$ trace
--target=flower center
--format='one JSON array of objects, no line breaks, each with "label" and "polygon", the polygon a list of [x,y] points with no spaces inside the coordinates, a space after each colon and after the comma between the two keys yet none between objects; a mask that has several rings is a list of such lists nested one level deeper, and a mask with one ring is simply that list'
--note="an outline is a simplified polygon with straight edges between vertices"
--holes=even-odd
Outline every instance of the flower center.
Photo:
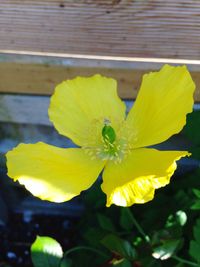
[{"label": "flower center", "polygon": [[116,162],[120,162],[124,156],[128,152],[127,147],[126,141],[119,138],[118,139],[114,129],[111,125],[111,123],[108,119],[104,119],[104,126],[103,126],[101,134],[102,134],[102,146],[97,153],[97,157],[98,156],[104,160],[112,160]]},{"label": "flower center", "polygon": [[[99,141],[98,145],[95,145],[91,147],[89,146],[85,146],[86,152],[89,155],[94,159],[96,158],[104,160],[110,160],[116,162],[114,163],[119,163],[126,155],[130,153],[131,149],[129,145],[129,143],[127,139],[120,137],[119,128],[116,134],[116,132],[114,128],[113,128],[110,120],[108,119],[104,119],[102,128],[99,133]],[[93,130],[94,132],[98,132],[99,131],[94,131],[94,128]],[[102,126],[102,122],[101,120],[101,124]]]}]

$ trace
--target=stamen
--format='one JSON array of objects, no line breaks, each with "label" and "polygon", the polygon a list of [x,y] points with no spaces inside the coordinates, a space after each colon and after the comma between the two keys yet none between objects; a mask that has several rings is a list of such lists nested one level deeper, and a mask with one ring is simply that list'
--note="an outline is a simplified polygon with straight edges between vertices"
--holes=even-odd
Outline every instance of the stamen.
[{"label": "stamen", "polygon": [[83,148],[93,161],[93,159],[100,159],[104,161],[108,160],[112,161],[116,164],[120,163],[121,161],[131,153],[132,147],[128,139],[133,137],[133,134],[129,134],[129,136],[123,135],[123,131],[121,132],[117,127],[117,135],[115,131],[116,130],[112,127],[112,123],[110,119],[105,118],[103,119],[94,120],[91,125],[87,135],[86,136],[86,140],[85,144]]}]

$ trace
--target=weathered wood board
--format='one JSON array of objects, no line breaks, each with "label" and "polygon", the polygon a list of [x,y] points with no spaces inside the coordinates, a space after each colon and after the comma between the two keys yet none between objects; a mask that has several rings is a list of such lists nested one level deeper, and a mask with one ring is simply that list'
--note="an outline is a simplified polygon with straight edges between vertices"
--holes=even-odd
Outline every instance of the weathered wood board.
[{"label": "weathered wood board", "polygon": [[32,55],[24,55],[0,54],[0,92],[9,93],[34,94],[41,95],[50,95],[53,93],[55,86],[63,80],[70,79],[79,75],[84,76],[89,76],[98,73],[106,76],[115,78],[118,82],[118,91],[121,98],[128,99],[135,99],[140,86],[143,74],[152,71],[159,70],[164,63],[168,63],[176,65],[187,64],[188,67],[197,86],[195,94],[195,101],[200,102],[200,61],[188,60],[172,60],[162,59],[158,60],[152,59],[128,58],[125,59],[112,57],[108,58],[94,57],[85,57],[80,58],[76,57],[68,57],[64,55],[50,55],[46,56]]},{"label": "weathered wood board", "polygon": [[84,0],[0,0],[0,50],[36,51],[74,54],[95,55],[107,55],[133,57],[180,58],[195,59],[200,59],[200,1],[194,0]]},{"label": "weathered wood board", "polygon": [[26,124],[49,125],[47,126],[52,125],[48,118],[49,97],[45,96],[38,96],[16,95],[12,95],[0,94],[0,122],[8,122]]}]

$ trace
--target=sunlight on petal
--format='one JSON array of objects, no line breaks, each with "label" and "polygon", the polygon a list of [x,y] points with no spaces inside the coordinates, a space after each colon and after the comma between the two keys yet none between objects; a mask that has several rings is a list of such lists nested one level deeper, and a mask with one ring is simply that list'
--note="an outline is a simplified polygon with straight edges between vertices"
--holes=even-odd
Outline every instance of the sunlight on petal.
[{"label": "sunlight on petal", "polygon": [[110,162],[106,165],[105,170],[103,174],[103,182],[101,187],[103,191],[107,196],[107,206],[110,206],[112,203],[121,206],[130,206],[135,203],[144,203],[149,201],[153,199],[155,190],[166,185],[170,182],[170,178],[173,174],[177,167],[176,161],[182,157],[189,156],[190,153],[183,151],[159,151],[155,149],[151,149],[141,148],[142,149],[133,150],[131,154],[127,157],[119,164],[115,164]]},{"label": "sunlight on petal", "polygon": [[18,180],[20,184],[24,185],[26,189],[32,193],[33,195],[38,197],[43,200],[49,200],[49,192],[51,192],[51,197],[52,201],[56,203],[60,203],[66,201],[66,199],[70,199],[69,200],[76,196],[76,194],[73,194],[69,192],[63,194],[63,190],[53,187],[51,183],[47,183],[49,182],[43,180],[39,180],[35,178],[27,176],[21,176],[16,179]]},{"label": "sunlight on petal", "polygon": [[87,189],[95,182],[105,163],[97,159],[93,160],[87,155],[83,149],[67,149],[59,148],[39,142],[35,144],[21,144],[12,150],[8,152],[6,156],[7,158],[8,176],[24,185],[31,193],[39,198],[55,202],[61,202],[69,200],[75,196],[80,194],[81,191]]}]

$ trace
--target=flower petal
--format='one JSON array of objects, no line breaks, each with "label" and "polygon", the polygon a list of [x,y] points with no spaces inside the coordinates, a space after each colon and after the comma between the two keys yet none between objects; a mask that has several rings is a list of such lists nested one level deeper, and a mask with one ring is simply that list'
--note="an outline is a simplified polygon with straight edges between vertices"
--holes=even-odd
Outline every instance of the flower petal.
[{"label": "flower petal", "polygon": [[120,206],[130,206],[135,203],[144,203],[149,201],[153,199],[155,189],[162,187],[166,185],[170,182],[170,178],[173,174],[177,167],[176,162],[178,160],[182,157],[191,155],[185,151],[160,151],[153,149],[142,148],[134,150],[120,164],[116,164],[110,161],[106,166],[103,175],[103,182],[101,187],[103,191],[107,196],[107,206],[109,206],[113,203]]},{"label": "flower petal", "polygon": [[80,193],[81,191],[90,187],[94,182],[103,168],[104,164],[102,161],[97,160],[93,160],[87,155],[83,149],[65,149],[52,146],[40,142],[35,144],[21,144],[7,153],[7,159],[8,175],[16,181],[17,180],[27,188],[33,195],[45,200],[56,202],[63,202],[69,200]]},{"label": "flower petal", "polygon": [[78,77],[72,80],[65,81],[57,86],[54,95],[52,96],[49,111],[49,116],[55,127],[59,133],[68,137],[74,141],[77,145],[84,146],[90,146],[95,145],[96,140],[98,137],[98,132],[100,134],[104,123],[104,119],[109,119],[115,129],[119,127],[120,123],[125,119],[125,104],[120,99],[117,94],[117,84],[114,79],[103,77],[99,75],[95,75],[91,77]]},{"label": "flower petal", "polygon": [[186,67],[186,66],[173,67],[165,64],[159,72],[152,72],[143,76],[142,84],[137,98],[127,118],[125,125],[125,134],[135,148],[143,147],[157,144],[166,140],[171,136],[177,133],[182,129],[186,122],[186,114],[192,111],[194,101],[193,98],[193,94],[195,89],[195,85]]}]

